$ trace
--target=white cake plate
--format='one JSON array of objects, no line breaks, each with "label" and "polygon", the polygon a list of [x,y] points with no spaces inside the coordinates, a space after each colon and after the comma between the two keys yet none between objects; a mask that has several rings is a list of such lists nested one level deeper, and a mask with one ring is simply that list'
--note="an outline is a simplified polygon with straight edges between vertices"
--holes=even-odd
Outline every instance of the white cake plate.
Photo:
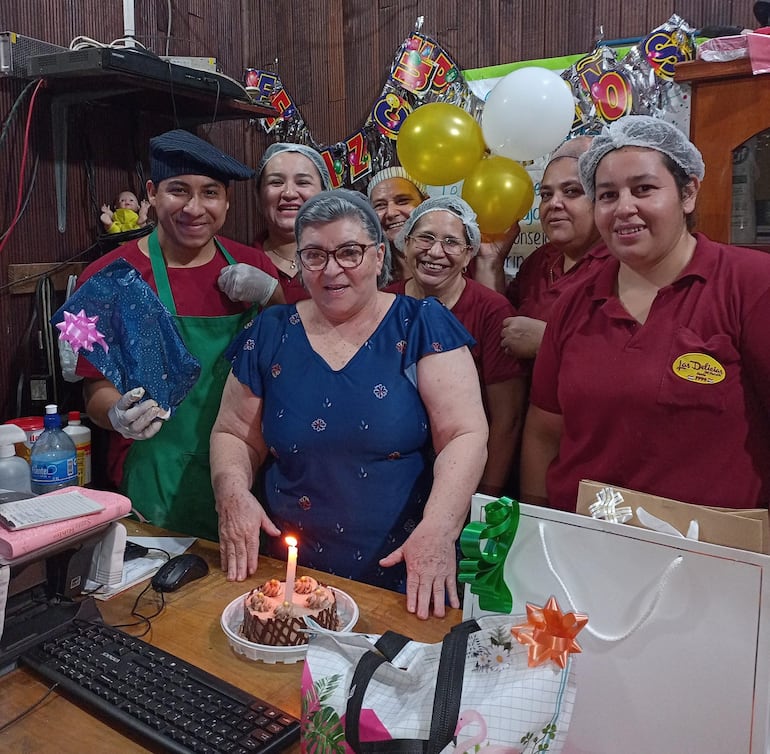
[{"label": "white cake plate", "polygon": [[[220,623],[234,652],[253,660],[257,660],[272,664],[279,662],[290,664],[304,659],[307,651],[307,645],[283,647],[260,644],[246,640],[240,633],[243,619],[243,606],[248,592],[229,603],[222,613]],[[353,629],[359,619],[359,607],[352,597],[345,592],[334,587],[329,587],[336,595],[338,616],[342,631],[349,631]]]}]

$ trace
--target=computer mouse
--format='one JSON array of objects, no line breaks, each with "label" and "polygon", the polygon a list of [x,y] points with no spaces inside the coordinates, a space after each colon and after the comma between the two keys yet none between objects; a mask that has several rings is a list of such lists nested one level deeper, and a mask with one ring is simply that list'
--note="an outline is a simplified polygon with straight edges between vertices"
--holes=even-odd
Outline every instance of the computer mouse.
[{"label": "computer mouse", "polygon": [[207,562],[200,556],[190,553],[186,553],[172,558],[160,567],[152,579],[151,585],[154,590],[160,592],[172,592],[192,581],[206,576],[209,571]]}]

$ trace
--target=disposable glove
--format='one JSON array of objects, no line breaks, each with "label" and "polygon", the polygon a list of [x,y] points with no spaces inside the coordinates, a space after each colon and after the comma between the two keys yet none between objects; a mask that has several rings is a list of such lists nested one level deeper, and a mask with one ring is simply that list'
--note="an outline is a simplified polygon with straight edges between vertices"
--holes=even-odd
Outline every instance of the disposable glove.
[{"label": "disposable glove", "polygon": [[268,302],[278,284],[277,280],[259,268],[243,263],[225,266],[221,271],[218,280],[218,286],[232,301],[241,302],[255,302],[263,306]]},{"label": "disposable glove", "polygon": [[71,345],[66,341],[58,340],[59,360],[63,379],[68,382],[73,383],[83,379],[75,373],[78,359],[77,353],[73,349]]},{"label": "disposable glove", "polygon": [[108,410],[108,417],[114,429],[127,439],[138,440],[150,439],[161,429],[164,420],[170,416],[170,412],[163,410],[152,398],[141,402],[146,390],[142,387],[137,387],[126,393]]}]

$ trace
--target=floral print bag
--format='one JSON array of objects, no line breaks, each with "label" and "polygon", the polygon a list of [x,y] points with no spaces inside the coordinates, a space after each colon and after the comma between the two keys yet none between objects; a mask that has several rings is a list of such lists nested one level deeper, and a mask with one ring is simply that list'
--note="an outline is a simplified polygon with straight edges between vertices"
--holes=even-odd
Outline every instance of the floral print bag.
[{"label": "floral print bag", "polygon": [[528,754],[562,751],[575,697],[574,660],[571,653],[580,647],[557,652],[539,645],[525,623],[511,615],[490,615],[456,625],[440,644],[422,644],[392,632],[379,636],[318,630],[311,636],[302,678],[302,751],[311,754],[373,754],[378,753],[419,754],[445,754],[452,751],[479,754]]}]

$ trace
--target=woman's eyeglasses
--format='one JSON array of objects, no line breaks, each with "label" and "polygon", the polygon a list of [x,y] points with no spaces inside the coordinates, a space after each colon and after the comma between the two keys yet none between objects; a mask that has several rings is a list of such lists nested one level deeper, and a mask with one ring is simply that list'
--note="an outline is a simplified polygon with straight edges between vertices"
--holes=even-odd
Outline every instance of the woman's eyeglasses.
[{"label": "woman's eyeglasses", "polygon": [[436,243],[440,244],[445,254],[450,255],[458,255],[470,247],[467,243],[454,237],[440,238],[428,233],[410,234],[408,237],[419,251],[428,251],[433,248]]},{"label": "woman's eyeglasses", "polygon": [[348,269],[356,268],[362,263],[366,249],[377,245],[377,243],[362,244],[356,243],[346,243],[330,251],[317,247],[305,247],[298,251],[301,263],[307,271],[320,271],[326,268],[330,257],[334,258],[336,262],[341,268]]}]

